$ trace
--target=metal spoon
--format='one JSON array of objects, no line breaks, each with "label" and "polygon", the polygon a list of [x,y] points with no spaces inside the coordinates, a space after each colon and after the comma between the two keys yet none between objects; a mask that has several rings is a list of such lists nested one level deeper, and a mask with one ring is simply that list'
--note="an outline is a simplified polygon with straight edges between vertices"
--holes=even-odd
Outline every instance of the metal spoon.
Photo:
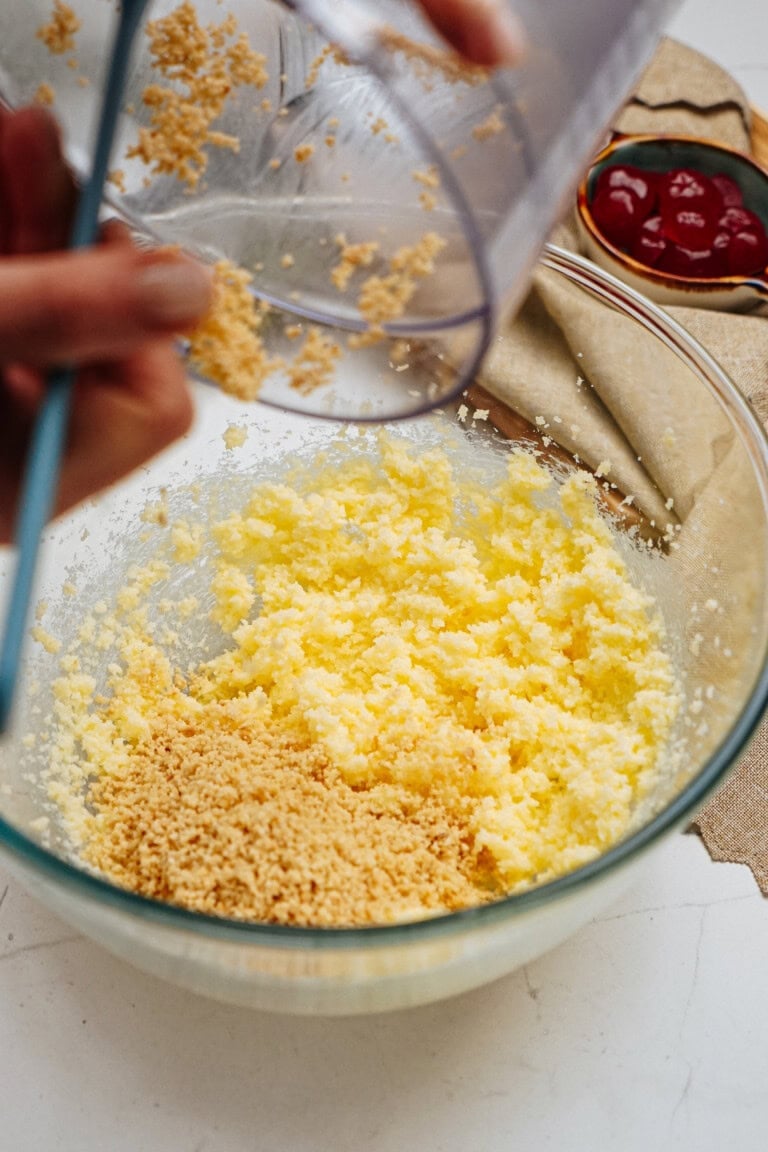
[{"label": "metal spoon", "polygon": [[[18,555],[0,650],[0,734],[6,730],[12,707],[42,532],[53,509],[69,418],[76,368],[63,365],[48,376],[45,398],[34,426],[26,464],[15,532],[15,543]],[[96,238],[104,184],[107,176],[114,135],[121,107],[133,42],[148,0],[121,0],[96,140],[91,173],[79,196],[70,242],[71,249],[90,246]]]}]

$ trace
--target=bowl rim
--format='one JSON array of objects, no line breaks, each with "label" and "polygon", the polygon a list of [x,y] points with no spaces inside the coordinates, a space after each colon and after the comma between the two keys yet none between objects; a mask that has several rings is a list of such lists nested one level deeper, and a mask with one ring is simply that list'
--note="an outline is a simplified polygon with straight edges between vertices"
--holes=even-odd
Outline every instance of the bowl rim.
[{"label": "bowl rim", "polygon": [[665,143],[690,145],[725,154],[753,168],[764,179],[768,196],[768,171],[751,156],[743,151],[707,138],[675,134],[615,134],[610,141],[593,159],[577,189],[577,214],[590,239],[618,264],[625,268],[639,279],[667,288],[672,291],[688,289],[697,293],[717,293],[746,287],[762,295],[768,295],[768,266],[759,272],[746,275],[711,277],[685,276],[657,269],[643,263],[614,245],[597,226],[592,215],[588,190],[591,177],[595,168],[628,146]]},{"label": "bowl rim", "polygon": [[[425,919],[393,924],[352,927],[309,927],[242,921],[200,913],[129,891],[56,856],[0,817],[0,850],[7,859],[25,866],[37,877],[95,903],[169,930],[186,931],[231,944],[322,950],[403,946],[496,926],[525,913],[550,906],[637,859],[658,840],[686,820],[720,782],[747,744],[768,704],[768,641],[761,665],[745,703],[726,734],[696,774],[659,813],[594,860],[541,885],[502,898],[491,903]],[[675,320],[641,294],[586,259],[548,244],[541,258],[542,267],[559,273],[627,316],[638,321],[682,359],[714,394],[753,449],[754,472],[768,516],[768,435],[749,404],[710,354]]]}]

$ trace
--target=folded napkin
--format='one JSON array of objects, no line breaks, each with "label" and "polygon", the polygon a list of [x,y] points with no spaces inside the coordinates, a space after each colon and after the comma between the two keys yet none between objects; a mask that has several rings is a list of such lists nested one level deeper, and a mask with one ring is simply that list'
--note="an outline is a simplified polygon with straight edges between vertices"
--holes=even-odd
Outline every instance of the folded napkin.
[{"label": "folded napkin", "polygon": [[[697,603],[697,586],[712,605],[712,578],[702,579],[702,556],[710,545],[720,568],[717,600],[727,606],[730,588],[739,587],[740,611],[703,613],[681,625],[686,645],[701,645],[687,688],[697,683],[706,702],[706,723],[690,724],[690,761],[699,762],[718,742],[728,724],[728,689],[739,692],[728,656],[750,644],[750,599],[762,590],[744,587],[745,550],[760,545],[750,528],[758,509],[744,494],[750,486],[733,433],[716,403],[706,404],[690,370],[660,342],[640,341],[634,323],[594,302],[544,268],[536,275],[530,294],[514,323],[498,338],[482,369],[479,386],[597,472],[609,461],[609,477],[619,495],[629,495],[649,525],[675,535],[676,546],[665,564],[675,576],[670,586],[654,588],[665,612],[674,612],[674,590],[684,579],[690,602]],[[721,68],[685,46],[666,38],[613,128],[626,133],[672,133],[702,136],[749,152],[751,115],[744,93]],[[726,782],[699,813],[692,827],[700,832],[713,858],[749,864],[763,892],[768,896],[768,726],[767,722]],[[763,420],[768,421],[768,320],[764,310],[744,315],[671,307],[668,312],[709,350],[752,403]],[[673,430],[681,412],[680,398],[689,394],[693,419],[685,453],[676,447]],[[551,237],[558,245],[578,251],[576,227],[569,219]],[[673,394],[676,406],[665,415]]]}]

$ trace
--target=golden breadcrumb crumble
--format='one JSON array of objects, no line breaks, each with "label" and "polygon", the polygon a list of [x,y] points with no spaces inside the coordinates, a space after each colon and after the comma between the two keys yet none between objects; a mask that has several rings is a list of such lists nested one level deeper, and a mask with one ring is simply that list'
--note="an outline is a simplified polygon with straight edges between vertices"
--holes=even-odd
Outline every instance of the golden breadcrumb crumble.
[{"label": "golden breadcrumb crumble", "polygon": [[55,90],[51,84],[44,82],[38,86],[33,98],[35,103],[45,106],[50,106],[54,104],[55,100]]},{"label": "golden breadcrumb crumble", "polygon": [[379,31],[379,43],[387,50],[394,54],[401,54],[410,65],[415,76],[420,79],[425,88],[430,88],[434,83],[436,75],[452,84],[461,82],[474,86],[488,81],[490,74],[488,69],[468,62],[453,50],[415,41],[395,28],[388,26]]},{"label": "golden breadcrumb crumble", "polygon": [[342,354],[340,345],[316,326],[311,326],[302,344],[292,360],[286,364],[286,372],[291,387],[300,394],[307,395],[323,385],[331,383],[334,377],[334,370]]},{"label": "golden breadcrumb crumble", "polygon": [[484,141],[504,131],[506,126],[501,114],[501,110],[497,108],[482,122],[476,125],[472,129],[472,136],[479,141]]},{"label": "golden breadcrumb crumble", "polygon": [[142,894],[209,914],[266,922],[322,927],[384,923],[480,903],[492,894],[490,868],[487,884],[480,884],[468,809],[463,820],[436,799],[417,797],[407,789],[383,785],[364,792],[352,787],[319,751],[255,723],[243,723],[227,704],[212,703],[193,720],[165,718],[133,752],[125,773],[101,776],[91,787],[90,800],[100,819],[83,850],[84,858],[114,881]]},{"label": "golden breadcrumb crumble", "polygon": [[336,63],[340,65],[349,65],[349,60],[345,53],[337,45],[331,44],[327,44],[320,52],[311,63],[306,78],[305,84],[307,89],[312,88],[317,81],[321,69],[324,63],[331,59]]},{"label": "golden breadcrumb crumble", "polygon": [[440,187],[440,176],[438,168],[436,164],[431,164],[426,170],[415,170],[412,175],[415,182],[428,189],[435,190]]},{"label": "golden breadcrumb crumble", "polygon": [[189,335],[189,357],[192,367],[227,393],[245,401],[257,399],[266,380],[275,373],[283,372],[290,387],[304,395],[332,381],[335,367],[342,353],[340,346],[317,327],[311,327],[291,360],[268,354],[261,331],[270,306],[257,300],[250,290],[252,275],[228,261],[219,261],[214,268],[214,303],[207,316]]},{"label": "golden breadcrumb crumble", "polygon": [[439,170],[436,164],[432,164],[425,170],[418,170],[413,172],[413,178],[416,183],[422,186],[422,190],[419,195],[419,201],[424,211],[432,211],[437,207],[438,201],[436,190],[440,188],[441,183]]},{"label": "golden breadcrumb crumble", "polygon": [[124,170],[120,169],[114,169],[108,173],[108,182],[114,186],[121,194],[125,194],[127,189],[126,184],[126,178]]},{"label": "golden breadcrumb crumble", "polygon": [[400,318],[417,290],[417,281],[433,274],[435,260],[446,245],[446,241],[436,233],[429,232],[413,245],[407,245],[400,248],[389,261],[390,272],[385,275],[373,275],[367,278],[361,286],[358,302],[359,310],[368,324],[368,331],[360,335],[353,335],[349,339],[350,348],[362,347],[379,341],[383,335],[383,327],[386,323]]},{"label": "golden breadcrumb crumble", "polygon": [[279,359],[270,357],[265,348],[261,333],[267,307],[255,299],[249,288],[253,278],[249,273],[223,259],[214,266],[214,301],[209,313],[189,336],[189,356],[192,367],[218,385],[222,390],[243,400],[254,400],[268,376],[283,364]]},{"label": "golden breadcrumb crumble", "polygon": [[53,10],[49,21],[38,28],[36,35],[46,46],[52,54],[60,55],[73,50],[75,46],[75,35],[80,30],[81,22],[71,7],[60,0],[54,0]]},{"label": "golden breadcrumb crumble", "polygon": [[147,27],[152,63],[165,82],[149,84],[143,92],[143,103],[150,111],[150,124],[139,128],[138,142],[127,150],[127,158],[138,157],[157,175],[174,175],[194,191],[207,168],[209,146],[239,151],[239,137],[213,129],[213,124],[222,114],[234,88],[245,84],[260,90],[267,83],[266,58],[252,48],[245,33],[237,34],[237,22],[231,14],[220,24],[201,25],[191,0],[186,0],[166,16],[148,23]]},{"label": "golden breadcrumb crumble", "polygon": [[344,234],[339,234],[336,238],[336,243],[340,249],[340,258],[338,263],[332,268],[330,276],[334,286],[341,292],[346,290],[350,280],[356,270],[370,266],[379,250],[379,243],[374,241],[349,244]]}]

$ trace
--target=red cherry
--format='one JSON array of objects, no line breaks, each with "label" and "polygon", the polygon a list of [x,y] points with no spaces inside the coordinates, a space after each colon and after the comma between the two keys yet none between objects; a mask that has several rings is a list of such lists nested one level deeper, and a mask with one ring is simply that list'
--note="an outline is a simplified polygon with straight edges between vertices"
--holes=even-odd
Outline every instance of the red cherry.
[{"label": "red cherry", "polygon": [[720,192],[708,177],[692,169],[674,169],[660,177],[659,192],[661,214],[666,223],[679,209],[697,210],[707,217],[713,216],[722,211],[723,203]]},{"label": "red cherry", "polygon": [[730,232],[722,230],[718,232],[712,243],[712,248],[713,258],[715,262],[717,276],[729,275],[728,253],[732,236]]},{"label": "red cherry", "polygon": [[643,217],[639,202],[634,194],[627,188],[608,188],[597,195],[591,206],[592,216],[599,229],[611,243],[620,248],[629,247],[640,229]]},{"label": "red cherry", "polygon": [[622,165],[618,164],[604,168],[598,177],[595,189],[595,196],[608,189],[625,188],[632,192],[637,198],[643,216],[647,216],[653,208],[656,198],[656,188],[657,178],[655,174],[630,165]]},{"label": "red cherry", "polygon": [[665,235],[681,247],[691,250],[700,251],[710,246],[718,230],[717,219],[713,216],[706,215],[701,211],[689,208],[680,208],[662,221]]},{"label": "red cherry", "polygon": [[663,222],[661,216],[656,214],[647,218],[642,226],[642,230],[651,234],[651,235],[662,236],[663,234]]},{"label": "red cherry", "polygon": [[761,220],[756,214],[743,207],[729,207],[721,215],[718,222],[720,229],[735,234],[742,231],[748,231],[758,233],[764,233],[764,228]]},{"label": "red cherry", "polygon": [[743,205],[743,198],[741,190],[738,184],[731,178],[724,174],[717,174],[711,177],[712,183],[716,186],[722,197],[723,203],[726,208],[735,207],[739,207]]},{"label": "red cherry", "polygon": [[768,240],[764,232],[758,233],[744,230],[732,235],[728,249],[728,265],[731,275],[747,275],[759,272],[768,264]]},{"label": "red cherry", "polygon": [[717,262],[710,247],[699,251],[688,249],[670,242],[659,264],[660,268],[673,274],[690,278],[711,278],[717,275]]},{"label": "red cherry", "polygon": [[658,264],[666,249],[668,242],[662,231],[662,218],[657,215],[648,218],[643,224],[631,248],[631,254],[635,259],[649,267],[653,267]]}]

